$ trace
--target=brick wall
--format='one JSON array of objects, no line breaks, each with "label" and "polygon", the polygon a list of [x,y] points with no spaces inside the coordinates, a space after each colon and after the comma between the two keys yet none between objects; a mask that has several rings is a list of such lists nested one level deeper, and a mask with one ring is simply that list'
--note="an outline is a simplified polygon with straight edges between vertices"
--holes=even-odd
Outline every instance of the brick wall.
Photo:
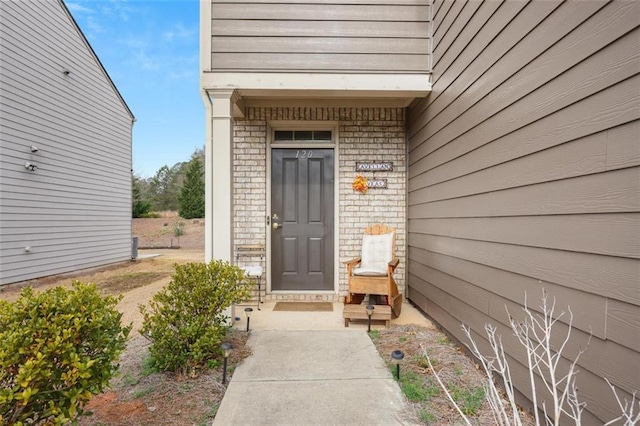
[{"label": "brick wall", "polygon": [[[241,120],[235,122],[234,131],[234,159],[233,170],[234,198],[234,231],[233,236],[234,246],[263,244],[266,248],[266,224],[267,206],[266,195],[267,191],[266,142],[266,122]],[[254,256],[238,258],[236,263],[240,266],[260,264],[266,272],[266,259]],[[265,280],[263,277],[262,296],[266,295],[265,286]]]},{"label": "brick wall", "polygon": [[[396,253],[401,261],[394,278],[404,293],[406,262],[405,250],[406,236],[406,174],[404,108],[368,108],[248,107],[245,112],[245,119],[236,120],[234,130],[234,208],[235,218],[234,241],[235,245],[250,244],[266,244],[267,237],[265,219],[267,214],[266,185],[267,122],[279,120],[338,121],[339,125],[338,157],[339,161],[338,183],[339,197],[339,222],[336,229],[339,233],[339,248],[336,261],[340,262],[339,277],[340,293],[338,297],[331,295],[280,295],[272,299],[342,300],[347,290],[346,272],[343,261],[359,256],[363,228],[373,223],[382,222],[397,229]],[[371,189],[365,194],[356,193],[350,188],[355,174],[355,161],[391,161],[395,164],[393,172],[375,173],[362,173],[367,178],[377,177],[388,179],[388,187],[384,189]]]}]

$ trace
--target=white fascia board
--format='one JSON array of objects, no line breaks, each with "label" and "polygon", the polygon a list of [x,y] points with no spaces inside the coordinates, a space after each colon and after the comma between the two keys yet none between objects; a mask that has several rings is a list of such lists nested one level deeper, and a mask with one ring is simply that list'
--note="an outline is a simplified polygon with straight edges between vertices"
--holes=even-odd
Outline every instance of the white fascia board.
[{"label": "white fascia board", "polygon": [[328,98],[363,97],[388,98],[404,98],[425,97],[431,90],[429,74],[368,74],[308,73],[250,73],[238,72],[234,73],[204,72],[201,76],[201,87],[208,90],[221,89],[237,89],[242,97],[256,98],[265,97],[281,97],[310,96]]}]

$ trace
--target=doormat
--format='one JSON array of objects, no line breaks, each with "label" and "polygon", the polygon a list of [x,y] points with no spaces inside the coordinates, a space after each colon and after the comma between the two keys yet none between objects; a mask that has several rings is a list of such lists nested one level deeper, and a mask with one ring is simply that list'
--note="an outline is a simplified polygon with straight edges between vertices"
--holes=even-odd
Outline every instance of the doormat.
[{"label": "doormat", "polygon": [[333,311],[333,304],[330,302],[277,302],[274,307],[272,311],[289,311],[312,312],[329,312]]}]

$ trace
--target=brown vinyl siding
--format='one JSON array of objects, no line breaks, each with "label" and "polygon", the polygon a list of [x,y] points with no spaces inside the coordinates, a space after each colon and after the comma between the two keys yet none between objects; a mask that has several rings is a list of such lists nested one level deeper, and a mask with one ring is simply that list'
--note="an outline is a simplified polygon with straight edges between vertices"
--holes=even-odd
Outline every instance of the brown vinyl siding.
[{"label": "brown vinyl siding", "polygon": [[345,0],[306,2],[293,1],[233,2],[213,0],[212,5],[212,71],[263,72],[362,72],[426,73],[429,68],[429,2],[425,0],[403,1],[357,1]]},{"label": "brown vinyl siding", "polygon": [[[518,316],[526,291],[530,306],[537,308],[542,288],[557,298],[558,310],[571,306],[575,326],[566,356],[570,358],[593,337],[579,363],[578,385],[581,398],[587,402],[584,424],[599,424],[616,416],[617,405],[603,378],[609,378],[624,397],[640,389],[640,176],[640,3],[628,1],[562,2],[558,1],[516,2],[435,1],[433,7],[433,89],[428,98],[415,101],[408,110],[408,282],[410,298],[457,338],[464,340],[459,324],[464,323],[481,335],[485,322],[497,325],[513,363],[512,373],[526,396],[528,389],[524,353],[511,336],[505,307]],[[566,330],[566,318],[557,331]]]}]

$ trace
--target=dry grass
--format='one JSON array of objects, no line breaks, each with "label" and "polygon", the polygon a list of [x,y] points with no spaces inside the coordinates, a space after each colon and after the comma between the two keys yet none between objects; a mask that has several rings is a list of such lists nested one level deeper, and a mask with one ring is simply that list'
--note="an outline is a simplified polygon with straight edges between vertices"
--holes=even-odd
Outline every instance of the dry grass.
[{"label": "dry grass", "polygon": [[102,281],[96,283],[104,294],[116,295],[122,293],[132,290],[136,288],[143,287],[170,276],[170,272],[158,272],[143,271],[139,272],[128,272],[121,275],[110,276]]},{"label": "dry grass", "polygon": [[[466,353],[452,342],[440,331],[413,325],[393,326],[384,330],[373,330],[371,337],[382,358],[388,363],[394,375],[395,370],[391,363],[390,352],[400,349],[406,354],[401,364],[399,383],[417,423],[425,425],[444,425],[463,424],[462,419],[438,384],[427,362],[424,352],[426,351],[436,371],[465,414],[478,425],[490,425],[495,423],[491,409],[484,397],[484,385],[486,378]],[[534,424],[533,417],[529,416],[525,424]]]},{"label": "dry grass", "polygon": [[[199,249],[203,249],[204,245],[204,219],[190,219],[188,220],[175,217],[166,216],[161,218],[133,219],[133,235],[138,238],[138,244],[140,248],[166,248]],[[179,236],[175,235],[175,226],[179,223],[183,224],[182,229],[183,234]]]}]

